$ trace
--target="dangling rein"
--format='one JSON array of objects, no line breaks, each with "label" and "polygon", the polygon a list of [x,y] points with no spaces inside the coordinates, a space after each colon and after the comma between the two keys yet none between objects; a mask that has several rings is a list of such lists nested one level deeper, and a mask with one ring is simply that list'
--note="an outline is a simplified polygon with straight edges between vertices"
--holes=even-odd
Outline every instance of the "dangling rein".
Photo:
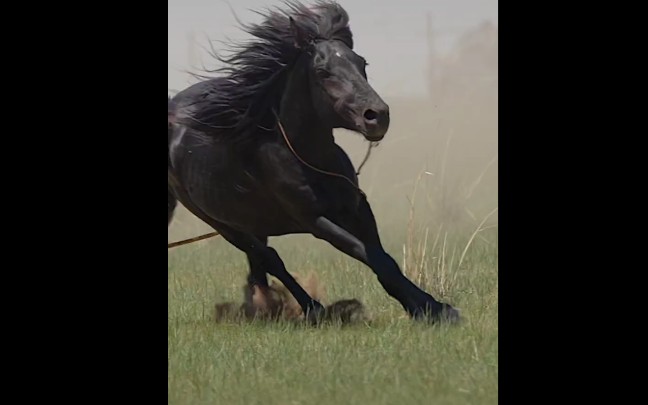
[{"label": "dangling rein", "polygon": [[[364,196],[366,196],[362,190],[357,186],[350,179],[343,175],[319,169],[309,164],[302,159],[293,148],[281,123],[277,114],[273,110],[281,133],[290,150],[301,163],[315,171],[324,174],[345,179]],[[210,232],[210,233],[168,244],[168,249],[188,244],[220,235],[218,232]],[[372,149],[377,146],[379,142],[370,142],[366,155],[355,174],[359,176],[362,168],[369,159]]]}]

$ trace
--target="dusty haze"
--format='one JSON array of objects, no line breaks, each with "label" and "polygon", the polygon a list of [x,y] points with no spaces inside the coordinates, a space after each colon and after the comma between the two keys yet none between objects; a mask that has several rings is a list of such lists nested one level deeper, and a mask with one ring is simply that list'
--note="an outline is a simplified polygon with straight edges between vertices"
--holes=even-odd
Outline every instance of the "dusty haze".
[{"label": "dusty haze", "polygon": [[[390,106],[392,119],[390,131],[365,166],[360,177],[361,185],[369,197],[381,229],[397,235],[405,231],[416,179],[420,177],[414,213],[418,225],[435,229],[442,225],[447,229],[473,227],[497,208],[498,142],[498,2],[493,0],[410,0],[403,2],[379,0],[347,0],[339,2],[349,13],[357,51],[369,61],[368,73],[370,82]],[[168,0],[168,86],[170,95],[194,82],[186,72],[217,66],[204,49],[211,39],[216,50],[223,49],[217,41],[245,39],[228,4],[220,0]],[[211,229],[187,213],[183,208],[179,208],[169,231],[169,242]],[[335,139],[349,154],[357,166],[366,152],[367,143],[359,135],[339,129]],[[249,10],[282,4],[271,0],[231,0],[231,7],[240,19],[246,22],[258,22],[260,17]],[[496,212],[487,222],[497,225]]]}]

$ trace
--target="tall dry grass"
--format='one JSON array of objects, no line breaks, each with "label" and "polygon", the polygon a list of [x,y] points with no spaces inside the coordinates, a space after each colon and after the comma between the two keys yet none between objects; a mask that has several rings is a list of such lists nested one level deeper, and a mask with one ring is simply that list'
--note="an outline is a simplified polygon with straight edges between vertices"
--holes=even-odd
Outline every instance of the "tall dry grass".
[{"label": "tall dry grass", "polygon": [[[492,208],[480,218],[476,217],[470,208],[472,198],[484,179],[487,172],[497,161],[497,157],[493,157],[485,166],[476,177],[460,185],[455,194],[450,194],[446,185],[445,168],[446,160],[442,160],[440,176],[433,176],[429,170],[421,170],[415,180],[411,195],[407,198],[410,202],[405,241],[402,246],[402,267],[404,274],[424,289],[428,290],[433,289],[441,298],[445,298],[454,287],[458,274],[471,247],[478,241],[488,244],[494,243],[481,236],[483,232],[497,227],[497,222],[491,220],[498,210],[497,206]],[[422,215],[417,215],[417,198],[421,188],[433,191],[424,195],[425,204]],[[461,243],[448,243],[449,238],[455,239],[463,235]],[[471,229],[467,233],[462,229]],[[449,200],[452,204],[448,205]]]}]

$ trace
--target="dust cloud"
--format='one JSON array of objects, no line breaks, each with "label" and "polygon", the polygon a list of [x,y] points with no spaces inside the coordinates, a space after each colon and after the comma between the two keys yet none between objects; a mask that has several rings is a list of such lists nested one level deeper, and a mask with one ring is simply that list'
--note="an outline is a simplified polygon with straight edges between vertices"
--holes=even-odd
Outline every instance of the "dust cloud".
[{"label": "dust cloud", "polygon": [[[360,176],[361,187],[368,195],[382,232],[388,229],[399,233],[406,228],[416,183],[415,217],[418,222],[433,228],[443,223],[448,228],[473,227],[498,207],[498,48],[497,1],[461,0],[389,2],[374,0],[369,8],[366,0],[339,0],[340,4],[349,12],[356,43],[356,51],[369,61],[368,73],[370,82],[390,106],[392,123],[387,136],[372,153]],[[213,68],[215,63],[208,55],[209,39],[217,51],[223,49],[222,41],[245,39],[245,34],[239,31],[232,9],[243,22],[257,22],[260,18],[249,10],[282,4],[272,0],[236,0],[230,8],[225,1],[169,0],[169,95],[193,82],[185,71],[198,71],[202,66]],[[212,230],[180,207],[169,230],[169,242]],[[336,141],[348,152],[356,166],[364,159],[368,144],[361,136],[345,130],[336,130]],[[496,212],[489,217],[488,223],[497,224]]]}]

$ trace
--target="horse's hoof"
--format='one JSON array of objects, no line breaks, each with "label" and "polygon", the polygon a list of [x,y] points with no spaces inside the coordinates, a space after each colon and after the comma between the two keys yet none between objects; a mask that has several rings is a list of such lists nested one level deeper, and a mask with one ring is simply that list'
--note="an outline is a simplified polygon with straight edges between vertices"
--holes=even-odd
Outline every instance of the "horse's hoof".
[{"label": "horse's hoof", "polygon": [[439,319],[445,322],[451,323],[453,324],[457,323],[461,320],[460,311],[458,308],[453,307],[448,304],[443,304],[443,308],[439,315]]},{"label": "horse's hoof", "polygon": [[316,325],[320,324],[325,318],[326,314],[326,310],[319,302],[314,302],[313,306],[306,311],[305,316],[306,320],[311,324]]},{"label": "horse's hoof", "polygon": [[414,311],[412,315],[414,319],[428,321],[432,323],[436,323],[440,322],[454,324],[458,323],[461,319],[459,310],[448,304],[443,303],[440,308],[438,307],[434,310],[429,307],[420,308]]}]

